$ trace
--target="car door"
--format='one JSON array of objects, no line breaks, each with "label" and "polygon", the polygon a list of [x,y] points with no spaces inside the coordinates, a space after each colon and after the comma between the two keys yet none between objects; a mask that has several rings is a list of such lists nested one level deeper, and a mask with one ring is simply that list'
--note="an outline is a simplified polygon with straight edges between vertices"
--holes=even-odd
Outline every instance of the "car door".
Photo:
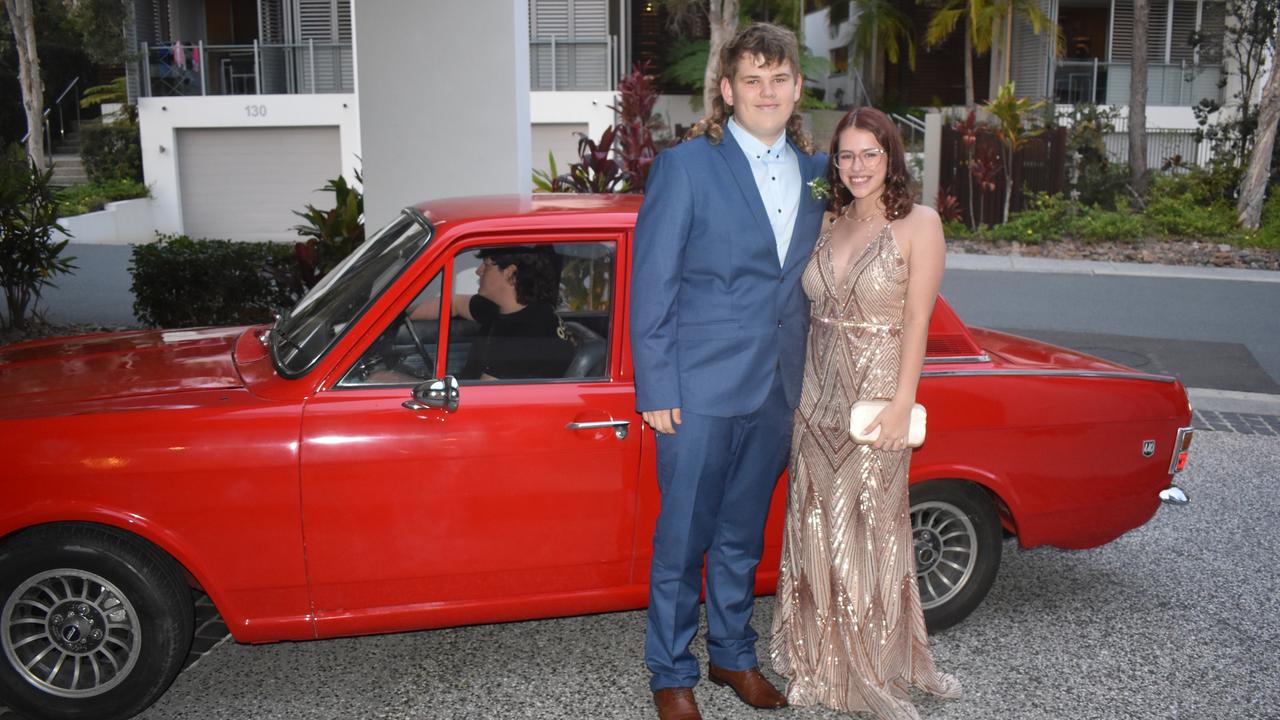
[{"label": "car door", "polygon": [[[613,381],[621,352],[621,309],[615,279],[621,236],[596,235],[589,238],[525,237],[520,242],[555,254],[560,272],[559,333],[574,342],[571,365],[552,375],[518,379],[459,379],[456,410],[408,403],[413,385],[423,377],[456,374],[466,365],[477,328],[464,317],[452,317],[455,299],[476,291],[477,252],[512,239],[472,239],[421,276],[424,289],[401,307],[438,307],[439,320],[412,322],[418,340],[410,338],[398,311],[341,382],[308,401],[302,424],[302,489],[308,568],[319,635],[556,613],[555,600],[629,584],[634,537],[640,434],[632,384]],[[482,608],[470,615],[439,614],[448,606]]]}]

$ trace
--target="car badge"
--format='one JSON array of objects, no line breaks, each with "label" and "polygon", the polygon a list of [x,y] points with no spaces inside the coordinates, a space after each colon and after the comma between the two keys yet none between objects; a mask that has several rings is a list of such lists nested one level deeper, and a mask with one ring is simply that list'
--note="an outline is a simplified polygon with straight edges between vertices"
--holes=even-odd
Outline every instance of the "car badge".
[{"label": "car badge", "polygon": [[1151,457],[1154,455],[1156,447],[1156,440],[1144,440],[1142,447],[1142,453],[1144,457]]}]

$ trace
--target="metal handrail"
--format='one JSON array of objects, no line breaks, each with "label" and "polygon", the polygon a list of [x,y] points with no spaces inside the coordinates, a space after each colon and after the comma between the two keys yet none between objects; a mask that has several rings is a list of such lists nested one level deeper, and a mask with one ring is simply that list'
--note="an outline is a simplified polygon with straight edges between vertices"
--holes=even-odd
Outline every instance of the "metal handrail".
[{"label": "metal handrail", "polygon": [[897,122],[910,126],[914,130],[918,131],[922,133],[925,131],[925,124],[923,120],[910,116],[906,116],[896,113],[890,113],[890,117]]},{"label": "metal handrail", "polygon": [[[237,55],[253,59],[253,75],[245,77],[254,81],[253,93],[227,93],[232,94],[263,94],[265,68],[262,55],[266,52],[283,51],[290,55],[286,59],[292,69],[295,57],[298,62],[296,70],[301,76],[292,77],[293,69],[289,70],[288,86],[292,89],[296,82],[310,88],[302,91],[312,93],[321,92],[316,83],[317,51],[335,51],[339,63],[346,52],[351,52],[353,47],[351,42],[320,42],[310,39],[300,43],[263,43],[256,40],[250,44],[206,44],[202,41],[189,45],[194,49],[198,49],[201,60],[197,70],[199,77],[199,91],[202,96],[218,90],[210,88],[208,71],[215,57]],[[163,60],[163,54],[169,50],[169,45],[149,46],[142,42],[140,61],[144,96],[153,96],[152,79],[153,53],[158,53]],[[223,77],[223,93],[228,85]],[[196,81],[195,75],[190,75],[190,81]],[[341,82],[340,87],[345,88],[347,83]]]},{"label": "metal handrail", "polygon": [[57,98],[54,103],[55,106],[60,103],[71,90],[77,86],[80,80],[79,75],[67,85]]},{"label": "metal handrail", "polygon": [[[41,118],[44,144],[46,152],[51,154],[53,149],[53,142],[52,129],[49,118],[55,107],[59,114],[59,137],[65,136],[67,128],[65,116],[63,115],[62,102],[71,91],[77,88],[81,78],[77,76],[67,84],[57,97],[54,103],[44,109]],[[77,92],[76,101],[76,126],[79,126],[81,118]],[[19,142],[25,145],[32,131],[28,127],[28,131],[24,134]]]},{"label": "metal handrail", "polygon": [[[1198,63],[1180,60],[1176,62],[1164,63],[1149,62],[1147,68],[1150,91],[1162,102],[1151,104],[1174,105],[1186,105],[1194,99],[1191,95],[1195,75],[1203,72],[1222,73],[1222,65],[1214,63]],[[1104,74],[1112,68],[1128,70],[1132,68],[1129,61],[1106,61],[1095,58],[1081,59],[1061,59],[1054,62],[1051,94],[1061,103],[1065,101],[1059,97],[1058,77],[1088,77],[1088,100],[1102,102],[1098,98],[1100,85],[1106,95]],[[1069,86],[1064,89],[1066,95],[1065,102],[1073,102],[1073,90]],[[1176,96],[1164,92],[1175,83],[1177,84]],[[1176,77],[1171,83],[1169,77]]]}]

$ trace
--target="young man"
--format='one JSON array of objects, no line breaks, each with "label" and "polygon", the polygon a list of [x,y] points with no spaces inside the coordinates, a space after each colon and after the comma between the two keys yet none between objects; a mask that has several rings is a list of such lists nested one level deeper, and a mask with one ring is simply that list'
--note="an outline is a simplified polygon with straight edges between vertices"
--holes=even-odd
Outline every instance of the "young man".
[{"label": "young man", "polygon": [[799,281],[819,231],[824,203],[812,198],[806,183],[826,172],[826,155],[816,155],[795,111],[802,85],[796,36],[781,27],[756,23],[741,30],[721,51],[721,97],[694,132],[697,137],[658,155],[652,168],[637,225],[631,301],[631,326],[638,409],[656,433],[661,506],[654,539],[645,655],[660,719],[700,719],[692,689],[701,675],[688,645],[696,632],[705,554],[710,680],[733,688],[744,702],[762,709],[785,706],[785,698],[759,671],[751,620],[755,572],[762,551],[765,520],[777,478],[788,460],[793,411],[799,401],[809,306]]}]

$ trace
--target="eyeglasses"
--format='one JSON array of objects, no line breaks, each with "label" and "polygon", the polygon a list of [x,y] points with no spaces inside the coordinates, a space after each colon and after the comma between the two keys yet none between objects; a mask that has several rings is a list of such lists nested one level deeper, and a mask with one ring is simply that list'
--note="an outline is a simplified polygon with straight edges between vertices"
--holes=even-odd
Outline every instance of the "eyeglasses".
[{"label": "eyeglasses", "polygon": [[855,159],[860,159],[863,167],[867,169],[873,169],[878,167],[887,153],[881,149],[867,149],[856,153],[851,151],[846,151],[838,152],[835,156],[835,163],[838,168],[843,169],[849,169],[853,167],[855,163]]}]

